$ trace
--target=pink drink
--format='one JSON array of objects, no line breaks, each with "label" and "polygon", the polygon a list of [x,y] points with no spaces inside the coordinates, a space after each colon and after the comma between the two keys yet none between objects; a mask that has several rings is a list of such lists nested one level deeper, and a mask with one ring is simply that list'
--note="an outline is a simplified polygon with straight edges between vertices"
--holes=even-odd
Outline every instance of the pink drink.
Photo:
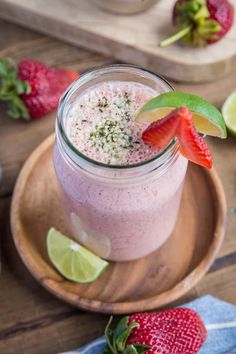
[{"label": "pink drink", "polygon": [[154,75],[138,69],[129,67],[110,67],[105,69],[98,70],[93,73],[86,74],[75,83],[76,89],[71,88],[65,97],[59,110],[57,136],[57,143],[55,148],[54,161],[57,176],[61,189],[66,213],[74,237],[77,241],[104,258],[116,261],[126,261],[145,256],[160,247],[170,235],[176,222],[187,165],[187,160],[178,154],[178,146],[176,142],[172,143],[165,152],[161,154],[143,143],[140,136],[147,125],[134,123],[135,115],[145,102],[162,92],[171,90],[169,85]]},{"label": "pink drink", "polygon": [[151,158],[157,155],[157,151],[144,144],[141,138],[142,132],[149,124],[138,124],[134,121],[136,113],[144,104],[158,93],[142,84],[131,82],[121,82],[112,81],[100,84],[86,91],[81,95],[69,114],[66,126],[67,135],[74,146],[82,153],[88,157],[99,162],[110,165],[130,165],[142,162]]}]

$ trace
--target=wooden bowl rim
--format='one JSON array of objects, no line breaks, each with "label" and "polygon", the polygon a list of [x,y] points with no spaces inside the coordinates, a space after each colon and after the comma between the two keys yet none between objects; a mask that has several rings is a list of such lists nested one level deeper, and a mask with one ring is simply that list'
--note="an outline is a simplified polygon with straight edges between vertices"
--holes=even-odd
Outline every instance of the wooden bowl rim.
[{"label": "wooden bowl rim", "polygon": [[208,170],[202,168],[207,177],[211,179],[213,187],[211,193],[215,195],[215,201],[217,205],[215,212],[217,216],[214,230],[213,231],[213,240],[205,256],[194,270],[193,270],[182,280],[170,289],[160,294],[140,300],[119,302],[104,302],[94,299],[88,299],[67,291],[56,281],[49,278],[43,274],[33,265],[32,260],[28,251],[20,220],[19,202],[25,184],[35,165],[43,152],[47,150],[52,145],[56,135],[54,133],[47,138],[34,150],[26,161],[18,177],[14,190],[11,207],[11,228],[15,245],[20,256],[24,264],[35,278],[41,284],[50,292],[60,299],[72,305],[80,308],[86,310],[103,313],[120,314],[125,314],[143,311],[148,311],[165,306],[175,301],[189,291],[204,275],[212,264],[221,245],[224,237],[226,217],[226,201],[224,191],[220,180],[214,169]]}]

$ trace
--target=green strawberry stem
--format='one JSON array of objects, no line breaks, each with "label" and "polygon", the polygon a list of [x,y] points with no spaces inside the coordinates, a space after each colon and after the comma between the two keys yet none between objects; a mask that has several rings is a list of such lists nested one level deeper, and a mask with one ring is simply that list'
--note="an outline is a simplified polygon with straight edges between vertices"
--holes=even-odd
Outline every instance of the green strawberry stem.
[{"label": "green strawberry stem", "polygon": [[160,47],[165,47],[169,45],[174,43],[179,40],[182,39],[185,44],[189,44],[197,46],[206,46],[208,43],[208,41],[217,40],[218,35],[217,34],[221,29],[221,25],[216,21],[210,17],[210,14],[207,7],[206,0],[185,0],[185,1],[177,3],[174,10],[175,33],[170,37],[160,42]]},{"label": "green strawberry stem", "polygon": [[132,322],[128,324],[129,317],[127,316],[121,319],[117,326],[115,330],[111,330],[110,327],[113,317],[111,316],[105,329],[105,335],[107,342],[107,344],[103,351],[103,354],[142,354],[149,350],[152,347],[145,345],[139,344],[135,344],[127,345],[127,341],[133,329],[134,328],[140,325],[136,322]]},{"label": "green strawberry stem", "polygon": [[180,39],[184,37],[189,33],[191,32],[192,28],[192,26],[186,26],[188,27],[184,28],[170,37],[160,42],[160,46],[163,47],[169,46],[170,45],[174,43]]},{"label": "green strawberry stem", "polygon": [[29,94],[31,90],[28,82],[18,79],[18,69],[16,64],[13,60],[9,58],[5,59],[0,58],[0,100],[5,102],[8,108],[7,113],[12,117],[17,119],[18,118],[30,119],[29,113],[25,104],[19,95],[25,94]]}]

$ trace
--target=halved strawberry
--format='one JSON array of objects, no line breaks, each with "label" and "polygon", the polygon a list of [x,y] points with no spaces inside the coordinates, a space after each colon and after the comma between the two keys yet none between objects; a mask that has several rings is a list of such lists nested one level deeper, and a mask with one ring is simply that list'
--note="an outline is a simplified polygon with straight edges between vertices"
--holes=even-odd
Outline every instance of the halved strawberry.
[{"label": "halved strawberry", "polygon": [[171,141],[176,135],[176,130],[178,125],[181,118],[181,115],[184,108],[182,107],[180,108],[172,111],[165,117],[150,124],[148,128],[143,132],[142,137],[143,141],[148,144],[159,149],[163,149],[168,146],[168,145]]},{"label": "halved strawberry", "polygon": [[180,146],[180,153],[184,156],[189,160],[204,167],[208,168],[212,168],[212,157],[207,145],[202,137],[198,135],[197,131],[196,131],[194,126],[192,114],[187,107],[181,107],[174,110],[168,115],[164,118],[153,123],[143,132],[142,137],[143,141],[148,144],[158,149],[164,149],[170,142],[174,137],[178,138]]},{"label": "halved strawberry", "polygon": [[188,109],[187,115],[183,116],[179,123],[177,130],[177,135],[180,145],[179,152],[189,160],[204,167],[208,168],[212,168],[212,156],[206,143],[202,137],[198,134],[194,127],[192,114]]}]

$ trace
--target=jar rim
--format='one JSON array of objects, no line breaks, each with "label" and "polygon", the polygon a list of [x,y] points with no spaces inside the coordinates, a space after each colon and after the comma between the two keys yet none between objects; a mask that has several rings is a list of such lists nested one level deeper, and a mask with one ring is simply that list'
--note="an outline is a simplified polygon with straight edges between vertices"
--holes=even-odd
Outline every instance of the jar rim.
[{"label": "jar rim", "polygon": [[59,131],[61,137],[64,143],[75,156],[82,159],[88,163],[98,167],[109,169],[126,170],[144,166],[155,161],[157,161],[161,158],[166,154],[172,151],[176,151],[177,145],[178,147],[178,142],[176,138],[171,141],[168,146],[159,153],[151,158],[138,163],[127,165],[108,164],[100,162],[89,157],[79,151],[72,143],[68,137],[63,126],[63,121],[62,117],[64,108],[69,99],[73,94],[81,85],[90,81],[91,79],[91,75],[93,75],[92,79],[98,77],[98,75],[107,74],[111,73],[115,70],[121,72],[127,70],[132,70],[134,73],[148,75],[150,79],[156,80],[158,79],[168,87],[169,87],[170,91],[174,91],[174,89],[170,83],[161,75],[135,65],[127,64],[114,64],[110,65],[107,65],[88,70],[85,73],[81,74],[79,78],[71,84],[63,95],[60,100],[59,105],[56,121],[56,131]]}]

